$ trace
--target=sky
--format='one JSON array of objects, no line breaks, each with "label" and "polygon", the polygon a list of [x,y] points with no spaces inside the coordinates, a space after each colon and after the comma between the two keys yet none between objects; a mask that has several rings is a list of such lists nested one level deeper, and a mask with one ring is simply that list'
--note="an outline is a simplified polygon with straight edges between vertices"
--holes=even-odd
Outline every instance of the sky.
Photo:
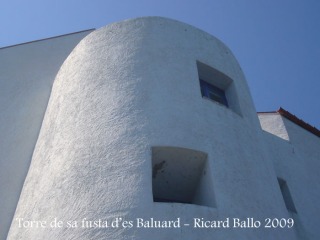
[{"label": "sky", "polygon": [[50,37],[93,28],[97,29],[111,23],[131,18],[145,16],[163,16],[184,22],[199,28],[220,39],[230,48],[239,62],[247,80],[256,108],[257,112],[274,111],[282,107],[311,125],[320,129],[320,102],[319,98],[320,78],[320,0],[270,0],[266,1],[250,0],[109,0],[0,0],[0,48],[7,46]]}]

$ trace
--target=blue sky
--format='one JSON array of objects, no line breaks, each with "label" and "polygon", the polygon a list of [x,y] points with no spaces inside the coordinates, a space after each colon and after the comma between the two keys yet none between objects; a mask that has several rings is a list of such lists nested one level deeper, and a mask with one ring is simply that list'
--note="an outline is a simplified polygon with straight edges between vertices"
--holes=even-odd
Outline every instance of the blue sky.
[{"label": "blue sky", "polygon": [[219,38],[232,50],[239,62],[246,76],[257,111],[270,111],[277,110],[280,106],[284,108],[310,124],[320,128],[320,102],[319,98],[320,78],[320,0],[271,0],[267,1],[251,0],[101,0],[57,0],[53,1],[37,0],[2,0],[0,4],[0,48],[11,45],[68,33],[93,28],[99,28],[110,23],[130,18],[142,16],[164,16],[185,22],[197,27]]}]

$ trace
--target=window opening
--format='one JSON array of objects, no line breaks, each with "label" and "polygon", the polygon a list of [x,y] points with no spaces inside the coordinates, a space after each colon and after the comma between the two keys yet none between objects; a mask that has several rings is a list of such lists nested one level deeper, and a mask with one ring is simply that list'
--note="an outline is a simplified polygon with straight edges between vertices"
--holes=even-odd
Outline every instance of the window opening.
[{"label": "window opening", "polygon": [[213,207],[215,203],[210,170],[208,166],[207,157],[206,153],[190,149],[175,147],[169,147],[152,147],[152,184],[153,198],[154,202],[169,202],[193,204]]},{"label": "window opening", "polygon": [[295,213],[297,213],[297,211],[294,204],[292,197],[287,184],[286,181],[280,178],[278,178],[278,180],[281,192],[287,209],[288,209],[288,211]]},{"label": "window opening", "polygon": [[228,104],[227,99],[225,95],[225,91],[217,87],[212,85],[201,79],[200,80],[201,92],[203,97],[206,97],[221,104],[226,105],[224,106],[228,107]]}]

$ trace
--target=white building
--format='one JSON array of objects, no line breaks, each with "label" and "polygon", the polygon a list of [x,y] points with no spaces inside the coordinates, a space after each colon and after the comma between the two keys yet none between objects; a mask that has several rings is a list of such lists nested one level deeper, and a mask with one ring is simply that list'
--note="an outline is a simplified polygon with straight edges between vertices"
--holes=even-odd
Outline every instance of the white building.
[{"label": "white building", "polygon": [[[0,107],[1,111],[0,178],[0,239],[30,239],[34,240],[53,239],[293,239],[319,239],[320,209],[317,203],[320,196],[319,174],[320,164],[319,131],[283,109],[273,112],[257,114],[242,70],[229,49],[213,36],[186,24],[158,17],[135,19],[112,24],[97,30],[90,30],[0,49]],[[156,226],[146,228],[152,219],[167,229]],[[109,226],[118,220],[119,226]]]}]

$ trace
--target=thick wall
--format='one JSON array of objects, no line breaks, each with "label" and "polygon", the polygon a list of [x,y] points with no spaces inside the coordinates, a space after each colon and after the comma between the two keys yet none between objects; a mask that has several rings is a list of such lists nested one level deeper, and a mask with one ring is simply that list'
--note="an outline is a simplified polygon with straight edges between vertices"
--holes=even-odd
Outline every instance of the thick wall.
[{"label": "thick wall", "polygon": [[[202,217],[208,220],[223,220],[227,217],[247,218],[253,217],[262,221],[268,216],[281,217],[289,215],[283,205],[275,173],[265,145],[260,126],[244,76],[235,58],[225,45],[210,35],[186,24],[162,18],[152,17],[131,20],[113,24],[93,32],[81,41],[62,66],[55,80],[44,120],[15,216],[29,219],[50,221],[55,218],[64,221],[88,219],[93,220],[109,220],[119,217],[129,221],[141,216],[145,219],[172,220],[180,218],[182,223],[193,224],[193,218]],[[7,239],[209,239],[295,239],[295,230],[237,229],[202,229],[183,226],[177,229],[107,228],[56,228],[31,229],[19,228],[14,219]],[[152,192],[152,149],[156,146],[175,147],[200,151],[207,156],[206,169],[210,176],[200,190],[200,199],[205,199],[205,195],[214,192],[214,203],[202,205],[164,202],[154,202]],[[233,110],[201,96],[197,65],[197,61],[216,69],[226,75],[233,81],[230,86],[233,100],[238,99]]]},{"label": "thick wall", "polygon": [[1,134],[0,143],[0,218],[0,239],[5,239],[9,229],[16,207],[25,178],[30,164],[32,155],[38,136],[50,95],[53,82],[58,71],[66,58],[83,37],[92,31],[85,31],[67,35],[4,48],[0,48],[0,130]]}]

